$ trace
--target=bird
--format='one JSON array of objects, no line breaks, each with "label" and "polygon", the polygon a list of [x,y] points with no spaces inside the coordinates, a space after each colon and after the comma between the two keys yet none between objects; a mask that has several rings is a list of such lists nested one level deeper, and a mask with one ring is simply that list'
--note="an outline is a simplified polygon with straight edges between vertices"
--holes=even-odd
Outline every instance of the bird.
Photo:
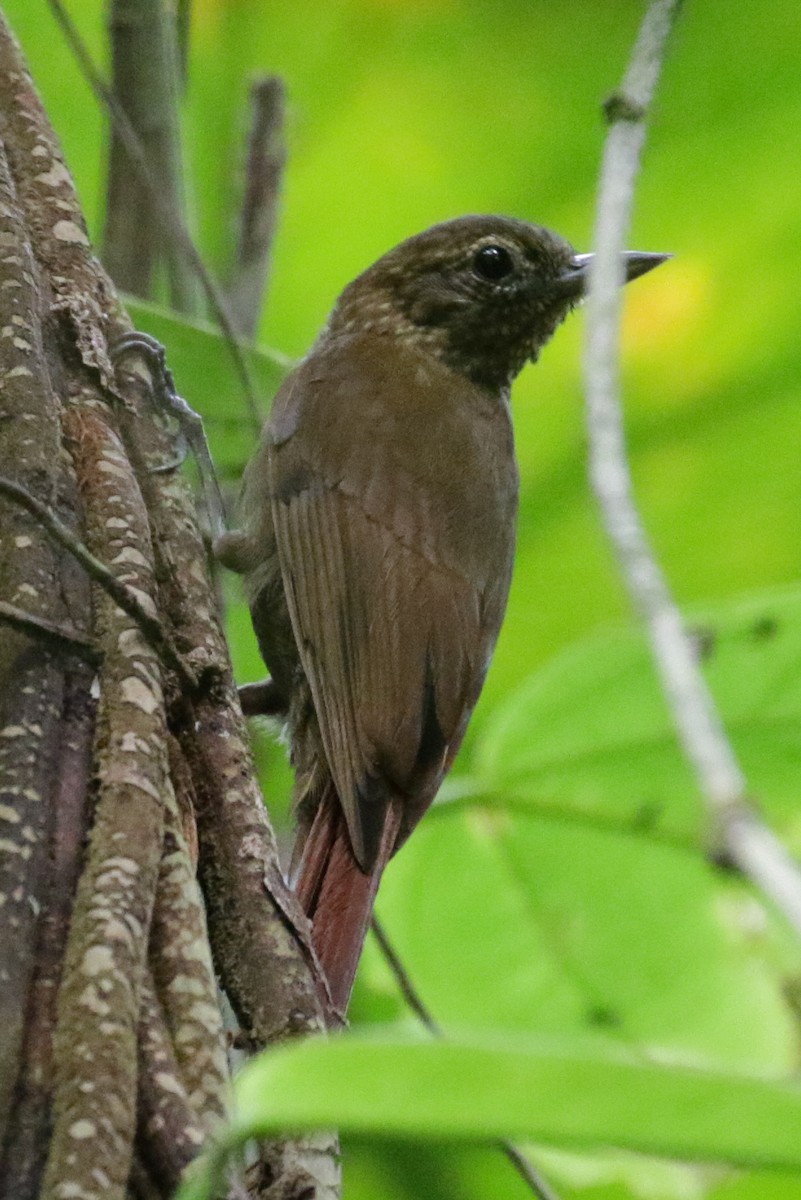
[{"label": "bird", "polygon": [[[510,406],[511,381],[543,347],[585,292],[591,258],[545,227],[502,215],[468,215],[435,225],[397,245],[345,287],[311,350],[287,376],[275,398],[259,447],[244,472],[239,504],[239,526],[217,546],[222,561],[242,574],[256,637],[271,678],[241,691],[246,710],[279,716],[287,727],[295,776],[294,797],[298,827],[291,875],[325,980],[332,1023],[343,1022],[383,869],[431,804],[460,746],[488,670],[506,607],[514,558],[518,481]],[[625,282],[642,275],[670,256],[627,251],[620,271]]]}]

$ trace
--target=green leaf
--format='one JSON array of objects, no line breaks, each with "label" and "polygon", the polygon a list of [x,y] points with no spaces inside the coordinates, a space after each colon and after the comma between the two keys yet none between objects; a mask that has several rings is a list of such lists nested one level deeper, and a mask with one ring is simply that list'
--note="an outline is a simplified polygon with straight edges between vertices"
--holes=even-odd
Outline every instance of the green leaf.
[{"label": "green leaf", "polygon": [[[474,757],[474,785],[519,804],[574,816],[582,814],[599,821],[699,843],[705,823],[695,780],[681,752],[643,634],[632,627],[598,634],[569,649],[527,681],[487,722]],[[797,588],[772,590],[703,608],[691,615],[707,677],[746,773],[751,792],[791,838],[801,844],[797,783],[801,770],[801,593]]]},{"label": "green leaf", "polygon": [[797,1173],[760,1171],[736,1176],[727,1180],[723,1185],[710,1192],[708,1200],[796,1200],[801,1193],[801,1175]]},{"label": "green leaf", "polygon": [[244,1068],[236,1083],[236,1115],[225,1139],[230,1147],[254,1136],[334,1127],[352,1132],[432,1139],[484,1140],[508,1138],[577,1147],[613,1145],[668,1157],[800,1170],[801,1087],[788,1082],[684,1066],[666,1066],[614,1053],[526,1041],[423,1042],[387,1037],[344,1036],[329,1040],[311,1039],[266,1053]]},{"label": "green leaf", "polygon": [[[681,1061],[699,1055],[732,1070],[790,1070],[795,1061],[796,1036],[776,966],[771,929],[759,902],[689,849],[516,809],[475,804],[467,808],[447,806],[430,813],[387,869],[378,898],[379,914],[423,998],[446,1030],[469,1027],[561,1036],[594,1034],[602,1041]],[[401,1004],[397,987],[369,940],[353,1008],[354,1018],[389,1019],[388,1000]]]},{"label": "green leaf", "polygon": [[[257,432],[232,355],[230,345],[217,328],[207,323],[187,320],[157,306],[126,297],[126,305],[137,327],[155,337],[164,345],[178,391],[203,419],[215,463],[221,476],[231,476],[238,479],[257,442]],[[240,343],[241,352],[248,365],[257,390],[257,398],[262,418],[267,414],[270,402],[288,367],[288,360],[275,352]]]}]

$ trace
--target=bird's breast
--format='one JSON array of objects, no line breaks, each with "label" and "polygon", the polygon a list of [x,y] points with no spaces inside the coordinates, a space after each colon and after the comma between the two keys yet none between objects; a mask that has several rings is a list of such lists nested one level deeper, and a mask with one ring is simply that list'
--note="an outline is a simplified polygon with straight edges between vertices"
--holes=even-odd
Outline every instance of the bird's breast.
[{"label": "bird's breast", "polygon": [[456,571],[481,587],[488,576],[510,557],[514,536],[518,483],[509,406],[506,396],[489,393],[428,355],[391,345],[376,348],[351,344],[347,353],[333,357],[308,390],[308,401],[296,434],[306,446],[305,458],[316,475],[357,501],[368,516],[393,530],[400,540],[443,569]]}]

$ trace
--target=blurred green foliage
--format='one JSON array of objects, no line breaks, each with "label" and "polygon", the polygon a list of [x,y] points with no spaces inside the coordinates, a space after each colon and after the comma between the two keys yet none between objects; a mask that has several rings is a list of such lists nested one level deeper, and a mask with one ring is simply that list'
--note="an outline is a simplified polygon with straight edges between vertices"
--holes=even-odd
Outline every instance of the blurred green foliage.
[{"label": "blurred green foliage", "polygon": [[[517,383],[514,402],[522,485],[518,562],[507,621],[465,750],[439,804],[388,870],[378,908],[420,991],[446,1029],[528,1037],[546,1033],[621,1047],[654,1062],[691,1063],[718,1071],[792,1072],[798,1068],[798,948],[760,898],[704,861],[706,830],[692,779],[678,754],[646,654],[632,631],[608,625],[627,618],[627,604],[587,487],[579,374],[580,314]],[[801,7],[786,0],[734,7],[700,0],[686,6],[658,94],[630,244],[675,253],[675,261],[628,289],[623,353],[627,420],[637,492],[650,534],[681,603],[705,602],[698,619],[711,638],[710,677],[760,802],[797,851],[801,845],[797,800],[801,741],[801,600],[792,587],[801,565],[801,345],[797,325],[801,216],[797,182],[801,121]],[[599,104],[619,80],[644,5],[628,0],[329,0],[195,0],[185,122],[194,226],[207,260],[224,276],[233,244],[248,83],[256,72],[278,71],[288,86],[290,155],[262,342],[290,356],[304,352],[344,283],[395,242],[435,221],[469,211],[499,211],[550,224],[584,250],[590,245],[595,182],[603,134]],[[691,1166],[607,1148],[589,1155],[538,1146],[533,1155],[565,1200],[789,1200],[801,1192],[801,1174]],[[351,1200],[519,1199],[528,1191],[495,1152],[363,1138],[345,1142],[347,1193]],[[106,124],[42,0],[6,0],[4,7],[21,40],[75,176],[95,237],[101,236]],[[235,375],[216,335],[137,307],[138,322],[165,340],[180,389],[207,418],[215,455],[228,476],[236,476],[252,437]],[[354,1025],[414,1025],[375,946],[369,942],[352,1009]],[[230,630],[239,676],[254,679],[262,672],[242,605],[233,604]],[[76,0],[71,8],[96,58],[107,63],[102,0]],[[270,805],[286,794],[288,774],[276,751],[259,746]],[[281,370],[262,355],[255,364],[266,392]]]}]

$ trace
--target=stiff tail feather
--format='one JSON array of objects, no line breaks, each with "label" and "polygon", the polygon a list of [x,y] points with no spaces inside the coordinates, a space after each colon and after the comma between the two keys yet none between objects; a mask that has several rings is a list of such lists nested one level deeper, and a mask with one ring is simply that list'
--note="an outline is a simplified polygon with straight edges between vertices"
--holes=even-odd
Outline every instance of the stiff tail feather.
[{"label": "stiff tail feather", "polygon": [[343,811],[333,784],[329,784],[325,789],[305,839],[294,883],[299,902],[312,923],[312,941],[328,984],[330,1000],[335,1013],[343,1022],[370,921],[375,898],[381,877],[395,846],[401,817],[400,805],[391,803],[388,807],[377,859],[368,874],[363,871],[354,856]]}]

